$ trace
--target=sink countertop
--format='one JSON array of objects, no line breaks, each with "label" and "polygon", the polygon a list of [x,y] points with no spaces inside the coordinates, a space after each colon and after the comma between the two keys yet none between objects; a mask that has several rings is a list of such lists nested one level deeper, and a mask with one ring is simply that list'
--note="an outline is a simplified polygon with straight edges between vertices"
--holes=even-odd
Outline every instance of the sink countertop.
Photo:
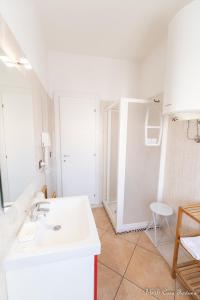
[{"label": "sink countertop", "polygon": [[[71,197],[51,199],[45,200],[51,203],[49,206],[50,210],[42,222],[37,220],[37,225],[38,227],[36,237],[31,241],[23,242],[19,241],[17,236],[9,252],[4,261],[4,267],[6,270],[19,268],[28,266],[32,266],[36,264],[43,264],[60,260],[64,260],[77,257],[100,255],[100,249],[101,247],[96,226],[90,206],[89,200],[87,196],[79,196],[75,197]],[[60,225],[61,229],[55,232],[50,226]]]}]

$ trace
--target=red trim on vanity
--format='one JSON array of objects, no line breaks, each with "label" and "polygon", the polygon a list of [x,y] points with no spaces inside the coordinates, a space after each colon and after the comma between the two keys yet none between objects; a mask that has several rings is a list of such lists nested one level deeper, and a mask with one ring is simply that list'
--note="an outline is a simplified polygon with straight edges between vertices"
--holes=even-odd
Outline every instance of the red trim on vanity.
[{"label": "red trim on vanity", "polygon": [[98,273],[98,257],[96,254],[94,257],[94,300],[97,300],[97,289]]}]

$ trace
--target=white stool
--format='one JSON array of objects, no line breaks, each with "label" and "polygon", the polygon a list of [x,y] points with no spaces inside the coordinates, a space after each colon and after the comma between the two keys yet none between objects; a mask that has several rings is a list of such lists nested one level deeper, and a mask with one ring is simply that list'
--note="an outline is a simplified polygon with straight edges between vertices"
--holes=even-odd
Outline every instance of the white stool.
[{"label": "white stool", "polygon": [[[164,203],[160,202],[154,202],[150,204],[150,209],[152,212],[153,219],[154,233],[155,241],[155,245],[158,246],[157,233],[157,216],[162,217],[163,217],[165,221],[168,228],[170,234],[171,234],[171,230],[169,225],[168,220],[167,218],[172,215],[173,215],[173,211],[171,207]],[[149,226],[148,227],[149,229]]]}]

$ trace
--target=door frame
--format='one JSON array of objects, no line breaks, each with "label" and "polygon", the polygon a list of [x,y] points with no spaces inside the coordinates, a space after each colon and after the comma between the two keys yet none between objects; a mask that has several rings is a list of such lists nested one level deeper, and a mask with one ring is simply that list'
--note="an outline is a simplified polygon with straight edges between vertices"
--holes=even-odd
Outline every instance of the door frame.
[{"label": "door frame", "polygon": [[101,187],[100,176],[101,172],[100,159],[100,154],[101,150],[100,145],[100,125],[101,127],[100,120],[100,99],[97,97],[92,95],[67,92],[56,92],[54,95],[54,100],[55,122],[55,134],[54,139],[55,141],[54,146],[54,150],[55,156],[54,156],[56,175],[55,173],[56,188],[56,192],[59,198],[63,196],[62,189],[62,174],[61,151],[61,143],[60,120],[60,98],[69,98],[69,100],[73,99],[92,100],[95,102],[96,114],[96,118],[95,141],[96,154],[95,175],[95,186],[96,202],[91,206],[97,206],[100,204],[101,194]]}]

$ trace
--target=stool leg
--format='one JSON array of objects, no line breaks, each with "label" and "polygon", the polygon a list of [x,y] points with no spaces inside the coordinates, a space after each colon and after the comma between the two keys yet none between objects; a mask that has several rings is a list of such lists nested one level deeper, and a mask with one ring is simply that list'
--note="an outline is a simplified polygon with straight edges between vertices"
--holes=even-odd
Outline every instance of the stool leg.
[{"label": "stool leg", "polygon": [[168,220],[166,216],[165,219],[169,232],[170,237],[172,234],[172,233]]},{"label": "stool leg", "polygon": [[152,214],[153,216],[154,230],[155,244],[157,247],[157,227],[156,220],[156,216],[153,212]]}]

